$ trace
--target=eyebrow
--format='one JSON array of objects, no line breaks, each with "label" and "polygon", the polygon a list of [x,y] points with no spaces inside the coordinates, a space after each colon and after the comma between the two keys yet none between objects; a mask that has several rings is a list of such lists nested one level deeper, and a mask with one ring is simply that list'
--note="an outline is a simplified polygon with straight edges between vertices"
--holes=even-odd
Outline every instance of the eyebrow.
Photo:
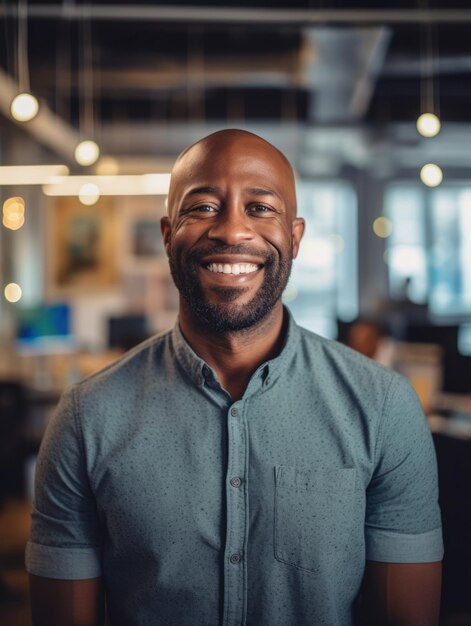
[{"label": "eyebrow", "polygon": [[[221,191],[221,188],[217,187],[207,186],[203,186],[191,190],[185,195],[188,196],[200,195],[209,194],[215,194]],[[250,187],[245,189],[246,192],[252,195],[261,196],[270,196],[280,198],[280,196],[277,192],[263,188],[254,187]]]},{"label": "eyebrow", "polygon": [[272,190],[268,190],[264,188],[248,188],[244,191],[246,191],[252,195],[261,196],[271,196],[275,197],[280,198],[279,194]]},{"label": "eyebrow", "polygon": [[220,191],[220,188],[216,187],[206,186],[202,186],[204,187],[200,187],[190,190],[186,195],[186,196],[190,196],[208,194],[214,194]]}]

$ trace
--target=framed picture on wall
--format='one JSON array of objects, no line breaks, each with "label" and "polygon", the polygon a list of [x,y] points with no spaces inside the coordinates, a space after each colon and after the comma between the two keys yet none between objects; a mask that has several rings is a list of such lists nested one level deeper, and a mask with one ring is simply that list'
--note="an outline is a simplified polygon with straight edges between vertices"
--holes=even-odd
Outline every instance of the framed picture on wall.
[{"label": "framed picture on wall", "polygon": [[120,263],[123,271],[137,271],[152,272],[166,264],[166,256],[160,229],[160,219],[165,213],[164,196],[150,196],[138,198],[122,198],[120,208]]},{"label": "framed picture on wall", "polygon": [[57,198],[50,207],[48,225],[48,240],[51,244],[46,247],[48,257],[47,268],[48,279],[47,286],[50,294],[70,295],[86,290],[113,288],[116,286],[118,277],[117,250],[118,235],[116,213],[113,198],[102,197],[94,206],[83,206],[76,197]]},{"label": "framed picture on wall", "polygon": [[145,217],[134,220],[131,226],[131,254],[138,259],[151,259],[160,256],[163,252],[163,248],[159,221],[151,218],[143,218]]}]

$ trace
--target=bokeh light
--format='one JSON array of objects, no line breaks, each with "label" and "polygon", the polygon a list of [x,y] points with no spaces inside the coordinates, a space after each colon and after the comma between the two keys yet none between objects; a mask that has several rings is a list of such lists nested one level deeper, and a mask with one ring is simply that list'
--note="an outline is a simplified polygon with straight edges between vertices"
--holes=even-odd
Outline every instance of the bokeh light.
[{"label": "bokeh light", "polygon": [[436,187],[442,182],[443,178],[443,173],[441,169],[437,164],[430,163],[423,166],[420,172],[420,178],[425,185],[431,187]]},{"label": "bokeh light", "polygon": [[28,93],[20,93],[15,97],[11,103],[10,110],[12,117],[16,120],[22,122],[30,121],[32,119],[37,115],[39,108],[38,100],[32,95]]},{"label": "bokeh light", "polygon": [[99,189],[97,185],[93,183],[87,183],[82,185],[79,191],[79,199],[81,203],[87,206],[91,206],[95,204],[100,197],[100,193]]},{"label": "bokeh light", "polygon": [[97,164],[95,170],[97,175],[101,175],[101,176],[105,175],[109,176],[112,175],[114,176],[119,174],[119,165],[117,159],[109,156],[107,157],[102,157]]},{"label": "bokeh light", "polygon": [[376,235],[381,238],[386,238],[390,236],[392,232],[392,221],[385,217],[379,217],[374,220],[373,225],[373,230]]},{"label": "bokeh light", "polygon": [[16,230],[22,227],[25,220],[24,216],[25,206],[24,199],[20,197],[12,197],[5,200],[3,207],[3,218],[2,222],[5,227],[11,230]]},{"label": "bokeh light", "polygon": [[435,114],[431,113],[425,113],[420,115],[416,123],[418,132],[425,137],[431,137],[436,136],[439,132],[441,128],[441,124],[439,118]]},{"label": "bokeh light", "polygon": [[89,140],[85,140],[78,144],[75,150],[74,156],[78,164],[84,166],[88,166],[94,164],[97,160],[100,154],[99,146],[93,141]]},{"label": "bokeh light", "polygon": [[9,302],[14,303],[20,300],[22,296],[22,292],[21,288],[18,284],[14,283],[10,283],[5,286],[4,293],[5,299]]}]

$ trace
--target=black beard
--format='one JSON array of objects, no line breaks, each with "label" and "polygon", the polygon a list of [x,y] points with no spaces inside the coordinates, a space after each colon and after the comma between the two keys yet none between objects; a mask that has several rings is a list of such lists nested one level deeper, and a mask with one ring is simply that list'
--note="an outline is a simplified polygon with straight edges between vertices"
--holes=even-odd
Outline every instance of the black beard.
[{"label": "black beard", "polygon": [[198,278],[198,271],[201,265],[201,261],[208,253],[215,254],[235,254],[261,257],[260,251],[252,249],[244,245],[234,246],[226,246],[222,245],[210,249],[200,250],[195,250],[189,254],[184,265],[170,250],[169,259],[170,270],[175,284],[181,295],[189,305],[189,309],[200,325],[206,328],[212,332],[221,333],[241,331],[256,325],[264,319],[272,310],[281,297],[289,278],[292,264],[292,253],[285,259],[277,258],[274,253],[264,253],[264,282],[252,300],[242,306],[232,304],[244,291],[244,287],[212,287],[225,300],[216,304],[208,302]]}]

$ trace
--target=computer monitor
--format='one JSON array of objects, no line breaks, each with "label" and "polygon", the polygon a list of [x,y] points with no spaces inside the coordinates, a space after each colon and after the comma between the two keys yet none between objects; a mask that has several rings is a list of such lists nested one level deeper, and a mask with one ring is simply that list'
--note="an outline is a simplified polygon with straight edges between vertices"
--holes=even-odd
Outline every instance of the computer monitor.
[{"label": "computer monitor", "polygon": [[53,304],[41,304],[34,306],[18,308],[16,336],[16,346],[20,354],[33,355],[44,355],[61,353],[73,351],[75,347],[70,325],[70,307],[64,303],[55,303]]},{"label": "computer monitor", "polygon": [[113,316],[108,319],[108,347],[117,349],[128,350],[146,339],[150,334],[147,316],[143,314],[129,314],[127,315]]}]

